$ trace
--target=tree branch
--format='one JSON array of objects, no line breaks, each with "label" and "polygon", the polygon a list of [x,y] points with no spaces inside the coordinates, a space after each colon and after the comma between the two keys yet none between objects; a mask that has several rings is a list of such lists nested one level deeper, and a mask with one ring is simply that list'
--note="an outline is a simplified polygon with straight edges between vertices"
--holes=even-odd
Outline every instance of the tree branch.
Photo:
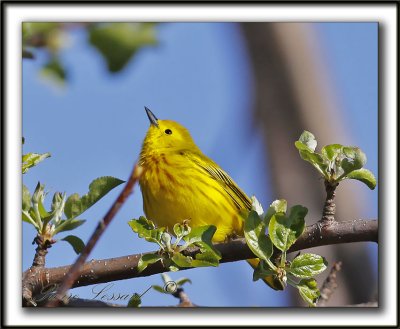
[{"label": "tree branch", "polygon": [[74,285],[74,283],[79,276],[81,269],[90,253],[95,245],[125,201],[132,192],[134,186],[138,180],[141,174],[141,167],[135,164],[128,181],[119,195],[109,210],[103,218],[98,224],[88,242],[74,264],[65,271],[60,286],[59,286],[53,299],[48,302],[47,307],[53,307],[57,306],[59,302],[70,288]]},{"label": "tree branch", "polygon": [[[308,226],[303,234],[289,250],[289,252],[293,252],[301,250],[320,246],[365,241],[378,242],[378,220],[358,220],[339,222],[335,221],[329,225],[323,226],[318,223]],[[148,276],[169,271],[169,269],[158,262],[149,266],[143,271],[139,273],[137,267],[139,260],[143,254],[135,254],[121,257],[101,260],[93,260],[84,264],[81,269],[79,276],[71,287],[78,287],[119,280]],[[254,258],[254,255],[248,247],[244,238],[240,238],[227,243],[222,243],[214,245],[216,249],[220,252],[222,256],[221,263],[232,262]],[[37,284],[42,287],[50,285],[58,285],[63,281],[66,274],[71,268],[71,266],[65,266],[54,268],[45,268],[41,269],[36,280]],[[200,251],[197,247],[183,252],[187,255],[193,257]],[[277,257],[279,252],[275,252]]]},{"label": "tree branch", "polygon": [[335,219],[336,206],[334,201],[336,193],[335,192],[338,185],[338,183],[333,183],[335,184],[329,183],[326,179],[325,181],[326,199],[324,204],[322,217],[320,221],[321,225],[326,225],[333,222]]},{"label": "tree branch", "polygon": [[83,299],[79,298],[74,298],[65,302],[61,300],[60,306],[65,307],[75,307],[79,308],[88,307],[93,307],[97,308],[101,307],[105,307],[110,308],[108,307],[126,308],[126,305],[117,304],[113,303],[107,303],[100,300]]},{"label": "tree branch", "polygon": [[320,290],[320,299],[318,303],[319,308],[320,307],[324,307],[333,293],[337,287],[336,276],[337,272],[341,270],[342,262],[339,261],[334,263],[328,276],[325,280]]},{"label": "tree branch", "polygon": [[177,307],[195,307],[197,306],[193,304],[187,294],[185,293],[183,288],[178,288],[176,292],[172,294],[175,297],[179,299],[179,305],[178,303]]},{"label": "tree branch", "polygon": [[37,279],[41,270],[45,268],[46,255],[54,242],[54,239],[49,240],[42,236],[43,235],[38,234],[33,241],[32,244],[36,243],[37,247],[32,264],[29,270],[25,271],[23,275],[22,286],[22,300],[24,305],[31,306],[37,306],[36,302],[34,301],[33,297],[36,293],[39,286]]}]

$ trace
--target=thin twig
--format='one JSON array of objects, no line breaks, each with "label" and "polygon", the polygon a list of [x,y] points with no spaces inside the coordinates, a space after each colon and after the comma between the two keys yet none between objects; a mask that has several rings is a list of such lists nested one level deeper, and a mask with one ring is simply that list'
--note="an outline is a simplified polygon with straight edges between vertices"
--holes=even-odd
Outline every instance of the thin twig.
[{"label": "thin twig", "polygon": [[[377,220],[352,220],[354,221],[340,222],[336,221],[330,225],[321,228],[318,224],[309,225],[303,234],[289,250],[289,252],[294,252],[310,248],[326,245],[365,241],[378,242],[378,224]],[[83,264],[77,280],[73,280],[72,287],[84,286],[113,281],[153,275],[169,271],[168,267],[163,266],[160,261],[151,265],[141,272],[137,270],[139,260],[143,254],[136,254],[115,258],[99,260],[93,260]],[[249,259],[255,256],[248,247],[244,238],[232,240],[228,243],[222,243],[214,245],[217,250],[221,253],[222,258],[219,262],[223,263]],[[64,280],[65,274],[72,268],[69,266],[65,266],[54,268],[42,269],[34,281],[43,286],[44,282],[48,285],[58,285]],[[185,255],[193,257],[199,252],[199,248],[193,248],[191,251],[186,250]]]},{"label": "thin twig", "polygon": [[73,285],[79,276],[81,269],[90,253],[99,239],[121,207],[133,190],[134,186],[138,180],[142,171],[141,167],[135,164],[129,179],[125,186],[107,213],[97,226],[85,247],[73,265],[68,271],[57,290],[54,298],[47,303],[46,307],[55,307],[66,293]]},{"label": "thin twig", "polygon": [[332,184],[325,180],[326,199],[324,204],[322,216],[320,223],[323,225],[327,225],[335,220],[335,213],[336,207],[334,199],[335,199],[335,192],[338,185],[338,183],[336,183]]},{"label": "thin twig", "polygon": [[45,239],[42,235],[38,234],[33,241],[32,244],[36,243],[37,247],[32,264],[28,271],[24,272],[23,276],[22,285],[22,301],[23,305],[28,306],[36,306],[36,302],[34,301],[33,296],[37,293],[39,288],[41,288],[36,279],[40,276],[39,271],[45,268],[46,255],[47,255],[49,249],[55,241],[51,240]]},{"label": "thin twig", "polygon": [[328,276],[325,280],[320,290],[320,298],[318,304],[319,307],[324,307],[330,298],[337,287],[337,285],[336,276],[337,272],[341,270],[342,262],[338,262],[334,263]]},{"label": "thin twig", "polygon": [[22,58],[29,59],[33,59],[35,58],[32,52],[28,51],[30,50],[23,49],[22,52]]},{"label": "thin twig", "polygon": [[177,306],[178,307],[196,307],[190,300],[187,294],[185,293],[183,288],[178,288],[172,295],[177,298],[178,298],[180,302],[179,303]]}]

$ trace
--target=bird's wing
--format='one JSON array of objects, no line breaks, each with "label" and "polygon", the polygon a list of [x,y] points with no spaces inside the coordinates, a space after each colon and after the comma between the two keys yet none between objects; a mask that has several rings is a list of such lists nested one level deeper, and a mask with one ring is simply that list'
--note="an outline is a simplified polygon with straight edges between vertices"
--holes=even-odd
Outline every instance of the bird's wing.
[{"label": "bird's wing", "polygon": [[210,175],[210,176],[221,184],[226,192],[227,192],[239,210],[240,209],[246,209],[250,210],[252,205],[250,200],[246,194],[241,190],[228,174],[224,171],[213,161],[202,154],[191,154],[189,157],[197,166]]}]

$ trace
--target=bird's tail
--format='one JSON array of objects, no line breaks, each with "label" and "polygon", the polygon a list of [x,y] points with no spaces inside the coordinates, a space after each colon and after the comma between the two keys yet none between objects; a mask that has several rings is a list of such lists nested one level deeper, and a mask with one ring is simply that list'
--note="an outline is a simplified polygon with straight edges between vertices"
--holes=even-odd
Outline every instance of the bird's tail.
[{"label": "bird's tail", "polygon": [[[276,290],[284,290],[284,286],[283,288],[281,281],[275,276],[277,275],[267,275],[269,276],[265,276],[262,280],[269,286],[273,289]],[[252,259],[248,259],[247,261],[252,268],[255,269],[259,265],[260,261],[260,259],[258,258],[254,258]]]}]

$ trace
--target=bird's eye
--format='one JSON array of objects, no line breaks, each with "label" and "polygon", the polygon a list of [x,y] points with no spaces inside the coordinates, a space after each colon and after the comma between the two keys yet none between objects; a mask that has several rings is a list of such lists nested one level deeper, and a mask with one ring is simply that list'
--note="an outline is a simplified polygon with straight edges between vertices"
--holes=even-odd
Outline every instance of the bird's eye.
[{"label": "bird's eye", "polygon": [[170,129],[167,129],[166,128],[165,133],[169,135],[173,133],[172,132]]}]

